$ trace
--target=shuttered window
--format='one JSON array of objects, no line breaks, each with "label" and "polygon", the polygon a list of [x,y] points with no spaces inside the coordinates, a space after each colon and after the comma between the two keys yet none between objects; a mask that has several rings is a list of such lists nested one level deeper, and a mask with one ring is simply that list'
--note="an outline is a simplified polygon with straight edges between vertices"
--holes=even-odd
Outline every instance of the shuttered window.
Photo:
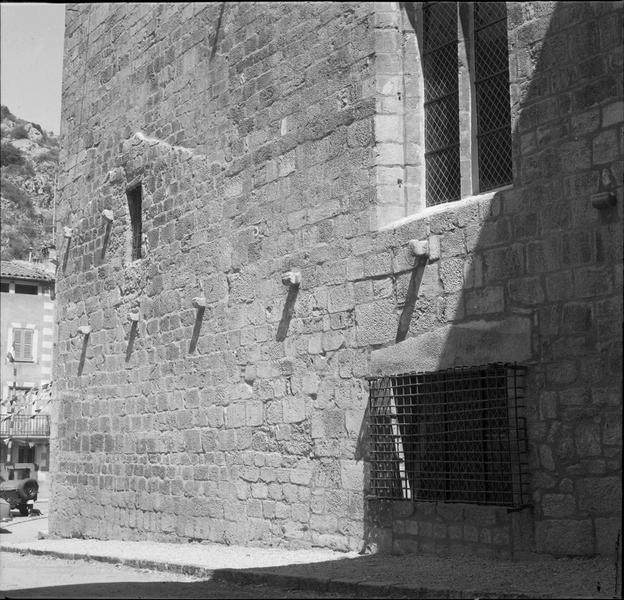
[{"label": "shuttered window", "polygon": [[13,345],[15,356],[15,360],[21,362],[34,362],[34,350],[33,346],[34,334],[34,330],[23,328],[13,329]]}]

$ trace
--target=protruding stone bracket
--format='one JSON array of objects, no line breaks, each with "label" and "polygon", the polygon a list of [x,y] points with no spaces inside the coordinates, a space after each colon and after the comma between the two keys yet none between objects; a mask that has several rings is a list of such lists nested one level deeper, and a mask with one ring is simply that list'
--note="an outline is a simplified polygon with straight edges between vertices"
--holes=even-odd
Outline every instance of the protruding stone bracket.
[{"label": "protruding stone bracket", "polygon": [[67,226],[64,226],[63,230],[63,234],[64,238],[69,239],[71,239],[73,235],[73,229]]},{"label": "protruding stone bracket", "polygon": [[91,334],[92,330],[92,327],[87,325],[83,325],[78,328],[78,332],[84,336],[87,337]]},{"label": "protruding stone bracket", "polygon": [[408,245],[411,252],[415,257],[422,259],[428,259],[430,255],[429,242],[428,240],[419,240],[413,239],[409,241]]},{"label": "protruding stone bracket", "polygon": [[199,297],[194,297],[192,300],[192,304],[194,308],[199,309],[205,309],[206,305],[206,298],[203,296],[197,296]]},{"label": "protruding stone bracket", "polygon": [[132,322],[133,323],[138,323],[139,319],[140,321],[140,316],[138,312],[132,312],[128,314],[128,320]]},{"label": "protruding stone bracket", "polygon": [[301,282],[301,273],[298,271],[287,271],[282,276],[282,283],[287,286],[299,286]]}]

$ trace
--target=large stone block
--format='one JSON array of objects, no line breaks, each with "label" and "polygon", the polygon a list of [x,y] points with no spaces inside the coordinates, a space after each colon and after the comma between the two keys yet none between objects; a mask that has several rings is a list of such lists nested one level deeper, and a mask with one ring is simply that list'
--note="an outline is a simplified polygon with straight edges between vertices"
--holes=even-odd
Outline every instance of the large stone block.
[{"label": "large stone block", "polygon": [[[605,518],[598,518],[594,519],[596,536],[596,552],[603,556],[616,560],[619,560],[621,565],[622,555],[622,518],[621,515],[617,517]],[[619,557],[616,556],[616,543],[619,535],[620,536],[619,543]]]},{"label": "large stone block", "polygon": [[525,317],[515,316],[499,321],[471,321],[443,327],[405,340],[392,346],[372,351],[371,356],[371,374],[380,375],[413,371],[432,371],[462,365],[505,361],[522,363],[531,357],[531,320]]},{"label": "large stone block", "polygon": [[622,491],[622,481],[621,477],[590,477],[577,480],[576,485],[576,491],[579,509],[588,511],[593,514],[607,514],[621,513]]},{"label": "large stone block", "polygon": [[395,304],[389,298],[379,301],[357,306],[355,310],[357,324],[356,335],[358,345],[384,344],[394,340],[396,336],[398,321]]},{"label": "large stone block", "polygon": [[536,551],[557,555],[585,556],[594,553],[594,532],[593,525],[590,519],[580,520],[568,520],[545,520],[536,523],[535,535]]},{"label": "large stone block", "polygon": [[574,516],[576,510],[576,503],[574,497],[568,494],[544,494],[542,497],[542,509],[545,517],[561,518]]}]

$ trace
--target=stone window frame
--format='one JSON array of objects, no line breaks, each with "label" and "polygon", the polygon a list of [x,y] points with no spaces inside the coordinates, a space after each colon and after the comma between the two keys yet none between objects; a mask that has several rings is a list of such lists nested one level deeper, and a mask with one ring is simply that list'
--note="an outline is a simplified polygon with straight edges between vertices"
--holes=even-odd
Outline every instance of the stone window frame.
[{"label": "stone window frame", "polygon": [[[500,192],[513,189],[513,182],[485,191],[480,191],[478,174],[476,93],[474,83],[474,37],[473,24],[474,2],[457,2],[458,19],[459,99],[460,123],[460,154],[461,190],[460,199],[428,206],[426,202],[424,154],[424,79],[422,58],[423,36],[423,1],[401,4],[397,3],[377,4],[376,11],[386,11],[378,17],[375,34],[375,47],[380,65],[387,65],[395,58],[394,69],[377,65],[375,70],[377,102],[375,121],[375,135],[377,195],[376,215],[371,216],[373,227],[380,230],[393,229],[410,221],[495,197]],[[510,109],[513,96],[511,70],[510,65]],[[510,128],[513,123],[513,110],[510,114]],[[389,18],[391,10],[396,14]],[[508,39],[508,57],[510,52]],[[394,5],[392,9],[385,8]]]},{"label": "stone window frame", "polygon": [[[475,76],[475,48],[474,11],[476,2],[456,2],[457,18],[459,115],[460,171],[460,200],[487,193],[493,193],[509,187],[509,184],[485,191],[480,190],[477,137],[478,133]],[[420,97],[424,106],[424,77],[422,73],[423,25],[423,1],[415,3],[417,29],[416,33],[421,59]],[[421,190],[421,197],[418,204],[423,208],[432,208],[427,204],[424,180],[424,126],[423,124],[421,144],[423,155],[423,170]],[[441,204],[450,204],[459,200],[452,200]],[[424,110],[422,116],[424,124]]]}]

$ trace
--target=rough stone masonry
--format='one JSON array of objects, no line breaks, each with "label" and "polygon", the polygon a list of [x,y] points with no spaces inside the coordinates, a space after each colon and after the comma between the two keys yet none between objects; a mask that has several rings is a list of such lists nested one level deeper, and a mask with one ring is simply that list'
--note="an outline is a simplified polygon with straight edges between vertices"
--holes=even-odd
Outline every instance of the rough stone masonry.
[{"label": "rough stone masonry", "polygon": [[[507,2],[513,182],[504,188],[429,208],[424,206],[423,113],[419,3],[313,2],[66,5],[61,168],[58,182],[57,245],[60,249],[55,379],[58,394],[52,444],[53,472],[50,531],[61,536],[357,549],[376,544],[379,550],[472,553],[509,558],[533,552],[560,555],[611,555],[621,523],[622,311],[622,173],[623,169],[622,2]],[[531,507],[511,513],[500,507],[368,499],[366,487],[366,376],[517,360],[528,367],[527,398]],[[409,241],[428,242],[429,254],[404,340],[395,342],[415,262]]]}]

